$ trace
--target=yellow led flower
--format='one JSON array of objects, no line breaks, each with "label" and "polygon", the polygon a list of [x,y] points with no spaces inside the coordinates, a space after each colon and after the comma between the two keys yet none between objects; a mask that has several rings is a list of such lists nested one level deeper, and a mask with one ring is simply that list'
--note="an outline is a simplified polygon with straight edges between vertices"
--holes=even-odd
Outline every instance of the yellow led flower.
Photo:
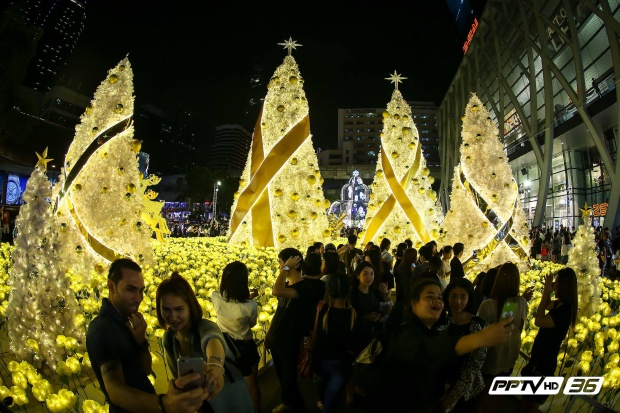
[{"label": "yellow led flower", "polygon": [[28,348],[35,353],[39,351],[39,347],[37,341],[32,339],[28,339],[26,343]]}]

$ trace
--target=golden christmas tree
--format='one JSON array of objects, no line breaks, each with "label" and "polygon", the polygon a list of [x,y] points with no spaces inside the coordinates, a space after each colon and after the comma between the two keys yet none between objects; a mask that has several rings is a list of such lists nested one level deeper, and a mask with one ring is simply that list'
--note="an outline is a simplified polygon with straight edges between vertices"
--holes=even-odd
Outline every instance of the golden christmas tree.
[{"label": "golden christmas tree", "polygon": [[395,72],[388,79],[396,86],[383,117],[384,126],[381,135],[381,150],[377,160],[376,173],[373,183],[364,230],[361,235],[364,242],[373,241],[377,242],[386,237],[393,242],[399,242],[408,238],[412,240],[417,248],[433,239],[438,238],[441,213],[436,209],[437,194],[430,188],[434,181],[426,164],[417,129],[413,121],[410,107],[398,89],[398,84],[405,79]]},{"label": "golden christmas tree", "polygon": [[322,187],[323,180],[318,167],[318,161],[311,139],[308,105],[303,88],[304,81],[290,51],[301,45],[290,39],[281,44],[288,49],[288,54],[281,65],[277,68],[268,85],[268,90],[263,107],[254,131],[250,152],[232,205],[229,238],[230,242],[244,245],[303,248],[330,235],[326,213],[329,203],[324,197]]},{"label": "golden christmas tree", "polygon": [[518,198],[518,189],[502,145],[498,138],[498,129],[484,106],[476,95],[472,94],[463,118],[461,154],[461,162],[455,169],[450,198],[450,209],[445,217],[440,245],[452,245],[461,241],[465,247],[463,258],[465,272],[475,274],[508,261],[519,263],[522,269],[527,268],[529,238],[526,217]]},{"label": "golden christmas tree", "polygon": [[63,172],[55,190],[56,200],[56,212],[60,230],[59,234],[63,247],[63,256],[70,269],[84,277],[88,277],[92,269],[103,272],[111,261],[119,257],[129,257],[140,263],[151,261],[153,253],[151,243],[152,230],[143,220],[145,189],[138,167],[137,153],[141,150],[141,142],[133,138],[133,127],[131,122],[134,107],[133,84],[133,73],[126,57],[116,67],[109,71],[107,77],[98,88],[90,105],[82,116],[73,141],[68,151]]}]

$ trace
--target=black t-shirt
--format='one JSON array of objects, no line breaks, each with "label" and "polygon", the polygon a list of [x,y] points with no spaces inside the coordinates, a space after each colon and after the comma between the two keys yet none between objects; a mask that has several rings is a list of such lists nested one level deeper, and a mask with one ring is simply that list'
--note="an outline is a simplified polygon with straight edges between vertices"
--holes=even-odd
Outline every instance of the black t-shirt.
[{"label": "black t-shirt", "polygon": [[101,365],[115,361],[119,363],[122,369],[125,385],[147,393],[155,394],[155,390],[142,368],[140,355],[142,351],[135,341],[126,325],[126,321],[105,297],[99,313],[89,324],[86,340],[86,345],[92,367],[103,393],[110,404],[110,413],[125,413],[125,410],[111,403],[102,378]]},{"label": "black t-shirt", "polygon": [[[358,318],[352,329],[351,322],[351,318],[354,314],[352,309],[330,307],[327,304],[323,306],[319,315],[319,324],[317,327],[317,336],[313,353],[313,358],[319,360],[340,360],[348,363],[352,362],[353,356],[350,351],[353,349],[353,341],[357,330]],[[327,322],[327,331],[323,329],[325,317]]]},{"label": "black t-shirt", "polygon": [[357,316],[360,321],[360,333],[356,339],[355,349],[363,349],[370,341],[375,334],[381,327],[380,322],[374,322],[362,319],[363,317],[373,312],[379,312],[380,308],[379,301],[376,295],[372,289],[367,293],[363,293],[358,288],[354,288],[351,293],[351,303],[356,312]]},{"label": "black t-shirt", "polygon": [[398,302],[404,299],[408,296],[410,287],[411,287],[413,278],[413,269],[408,266],[400,265],[395,271],[396,293],[396,301]]},{"label": "black t-shirt", "polygon": [[295,289],[299,297],[294,299],[278,298],[278,306],[271,323],[270,329],[268,333],[269,339],[269,347],[278,346],[294,346],[299,344],[303,336],[309,336],[313,328],[317,304],[324,297],[326,288],[325,283],[318,279],[310,279],[306,278],[297,283],[286,287]]},{"label": "black t-shirt", "polygon": [[385,358],[378,367],[376,385],[371,389],[364,389],[369,396],[368,403],[364,411],[379,411],[384,412],[401,411],[430,412],[435,401],[435,391],[438,375],[445,365],[454,361],[456,357],[454,349],[460,337],[438,337],[436,329],[428,329],[415,314],[410,321],[398,327],[388,340]]},{"label": "black t-shirt", "polygon": [[572,316],[572,307],[568,304],[559,305],[558,301],[554,301],[554,308],[548,312],[554,323],[554,327],[550,328],[540,328],[534,342],[531,353],[531,358],[529,364],[541,374],[550,375],[554,375],[557,364],[557,357],[559,353],[561,345],[569,329]]}]

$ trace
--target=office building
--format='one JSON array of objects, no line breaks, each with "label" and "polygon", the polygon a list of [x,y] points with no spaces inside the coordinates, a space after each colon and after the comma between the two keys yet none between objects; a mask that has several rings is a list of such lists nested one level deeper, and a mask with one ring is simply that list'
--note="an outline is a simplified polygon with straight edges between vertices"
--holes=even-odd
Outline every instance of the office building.
[{"label": "office building", "polygon": [[461,140],[462,117],[471,92],[475,92],[485,105],[497,125],[519,189],[521,201],[531,224],[557,228],[561,225],[576,226],[582,222],[580,209],[587,203],[594,206],[594,224],[612,228],[618,221],[618,203],[620,199],[620,162],[617,157],[618,137],[618,99],[620,92],[616,87],[620,69],[619,23],[620,3],[616,0],[602,0],[593,2],[550,0],[544,1],[522,0],[515,1],[489,0],[469,42],[465,55],[437,114],[442,170],[442,183],[440,194],[444,207],[448,207],[451,181],[454,168],[459,162],[459,148]]},{"label": "office building", "polygon": [[16,0],[8,7],[27,25],[36,29],[38,40],[35,56],[28,67],[24,83],[28,87],[43,93],[47,92],[60,80],[66,65],[66,61],[73,51],[85,27],[86,13],[86,0]]},{"label": "office building", "polygon": [[233,174],[241,174],[245,166],[250,149],[252,134],[240,125],[225,124],[216,127],[213,143],[211,147],[208,166],[213,169],[220,169],[229,171]]}]

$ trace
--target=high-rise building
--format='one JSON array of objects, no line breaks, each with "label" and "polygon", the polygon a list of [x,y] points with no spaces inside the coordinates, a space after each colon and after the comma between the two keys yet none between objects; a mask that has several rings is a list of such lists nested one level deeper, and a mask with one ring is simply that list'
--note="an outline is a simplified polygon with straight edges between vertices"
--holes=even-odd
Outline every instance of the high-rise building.
[{"label": "high-rise building", "polygon": [[243,170],[245,166],[250,148],[251,140],[251,133],[240,125],[226,124],[215,127],[214,143],[212,144],[208,164],[212,169],[223,169],[229,171],[235,171],[240,174]]},{"label": "high-rise building", "polygon": [[[338,109],[338,149],[322,151],[319,155],[319,161],[321,165],[367,165],[376,163],[381,144],[380,134],[383,128],[382,117],[385,108],[362,108],[358,109]],[[438,170],[439,166],[439,141],[436,122],[437,107],[434,103],[409,101],[414,121],[417,128],[428,167],[433,171]]]},{"label": "high-rise building", "polygon": [[57,83],[63,72],[68,58],[74,50],[77,43],[85,27],[86,13],[86,0],[16,0],[8,7],[18,11],[19,15],[26,24],[37,29],[39,38],[36,53],[28,68],[24,84],[29,87],[41,92],[46,93]]}]

